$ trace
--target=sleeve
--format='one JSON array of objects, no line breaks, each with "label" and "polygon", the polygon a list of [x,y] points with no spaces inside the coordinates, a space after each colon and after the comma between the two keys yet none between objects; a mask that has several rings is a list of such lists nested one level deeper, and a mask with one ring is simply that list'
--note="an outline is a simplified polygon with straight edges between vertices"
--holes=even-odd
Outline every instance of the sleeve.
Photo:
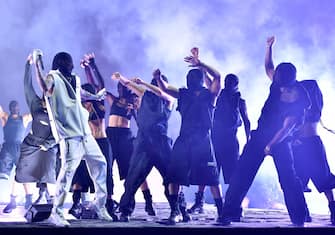
[{"label": "sleeve", "polygon": [[34,104],[40,103],[38,102],[39,98],[35,91],[35,90],[32,83],[32,73],[30,64],[27,62],[25,67],[24,82],[24,89],[25,97],[27,104],[30,109],[30,112],[33,113],[34,108]]}]

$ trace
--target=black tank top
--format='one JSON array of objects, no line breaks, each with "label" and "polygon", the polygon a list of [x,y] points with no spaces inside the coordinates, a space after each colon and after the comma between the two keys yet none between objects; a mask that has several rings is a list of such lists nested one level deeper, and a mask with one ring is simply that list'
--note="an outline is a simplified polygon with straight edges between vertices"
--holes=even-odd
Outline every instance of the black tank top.
[{"label": "black tank top", "polygon": [[101,119],[104,119],[105,115],[105,112],[104,101],[91,101],[93,106],[93,112],[92,110],[89,114],[89,121]]},{"label": "black tank top", "polygon": [[4,135],[4,141],[8,143],[21,143],[24,137],[25,129],[24,125],[23,124],[23,120],[22,116],[17,117],[19,118],[14,118],[10,115],[7,120],[6,124],[3,129]]}]

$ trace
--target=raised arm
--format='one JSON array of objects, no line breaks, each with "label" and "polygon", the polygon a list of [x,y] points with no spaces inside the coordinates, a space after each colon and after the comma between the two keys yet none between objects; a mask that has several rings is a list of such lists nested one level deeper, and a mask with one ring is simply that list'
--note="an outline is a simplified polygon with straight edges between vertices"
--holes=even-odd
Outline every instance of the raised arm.
[{"label": "raised arm", "polygon": [[156,95],[161,98],[167,101],[169,106],[172,108],[172,103],[173,105],[174,98],[160,89],[159,87],[152,84],[146,82],[139,78],[135,78],[134,81],[134,82],[140,85],[142,85],[148,89]]},{"label": "raised arm", "polygon": [[25,64],[24,83],[24,89],[25,97],[27,104],[30,109],[30,112],[32,112],[33,104],[37,101],[35,100],[39,100],[39,98],[33,86],[32,80],[32,76],[31,65],[33,62],[32,54],[29,54],[28,58],[27,56],[26,66]]},{"label": "raised arm", "polygon": [[129,79],[128,79],[123,76],[118,72],[116,72],[112,74],[111,78],[114,80],[120,81],[122,85],[126,86],[129,89],[139,97],[142,97],[145,91],[145,89]]},{"label": "raised arm", "polygon": [[266,44],[265,61],[265,70],[267,75],[270,79],[271,81],[273,80],[273,76],[275,71],[272,56],[272,47],[276,37],[272,36],[268,38]]},{"label": "raised arm", "polygon": [[[205,72],[205,83],[210,92],[215,96],[217,96],[218,95],[221,88],[221,76],[219,72],[217,70],[210,66],[200,61],[199,56],[199,50],[196,46],[191,49],[191,56],[184,57],[184,61],[190,63],[190,67],[197,67]],[[213,80],[208,76],[209,74],[213,79]]]},{"label": "raised arm", "polygon": [[[86,72],[86,66],[85,67],[85,72],[87,76],[87,78],[88,82],[92,84],[98,90],[105,88],[105,85],[104,80],[95,62],[95,57],[94,53],[92,53],[84,55],[84,59],[85,65],[86,65],[89,66],[88,69],[88,71]],[[94,74],[94,76],[93,77],[91,71],[92,70]],[[97,84],[94,79],[95,77],[97,81]],[[91,70],[89,70],[90,67]],[[89,74],[87,73],[88,72],[89,72]]]}]

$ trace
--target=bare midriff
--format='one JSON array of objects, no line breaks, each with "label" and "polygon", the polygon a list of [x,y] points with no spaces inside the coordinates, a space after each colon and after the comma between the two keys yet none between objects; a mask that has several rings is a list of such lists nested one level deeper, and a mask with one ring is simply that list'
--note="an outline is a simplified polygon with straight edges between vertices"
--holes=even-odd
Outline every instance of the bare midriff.
[{"label": "bare midriff", "polygon": [[109,118],[108,127],[117,127],[126,128],[130,128],[130,120],[122,116],[116,115],[110,115]]},{"label": "bare midriff", "polygon": [[93,136],[95,139],[104,138],[106,138],[105,125],[105,120],[103,119],[96,119],[98,120],[93,120],[89,121],[89,125]]},{"label": "bare midriff", "polygon": [[318,122],[305,122],[301,128],[300,126],[299,133],[299,137],[307,137],[316,136],[318,135],[317,130],[317,128]]}]

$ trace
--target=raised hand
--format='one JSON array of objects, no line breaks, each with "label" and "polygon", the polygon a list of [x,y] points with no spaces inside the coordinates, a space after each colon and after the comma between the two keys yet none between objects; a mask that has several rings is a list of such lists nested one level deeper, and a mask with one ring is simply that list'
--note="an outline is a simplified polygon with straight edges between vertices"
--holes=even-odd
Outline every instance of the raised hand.
[{"label": "raised hand", "polygon": [[116,72],[112,74],[111,78],[114,80],[120,80],[121,76],[122,75],[118,72]]},{"label": "raised hand", "polygon": [[106,98],[107,92],[105,88],[101,89],[101,90],[97,92],[96,97],[97,95],[98,100],[102,100]]},{"label": "raised hand", "polygon": [[270,36],[272,37],[268,37],[266,43],[268,47],[272,47],[272,46],[275,41],[275,36]]},{"label": "raised hand", "polygon": [[184,61],[191,64],[191,65],[188,66],[193,67],[200,65],[198,64],[200,63],[199,56],[199,49],[197,47],[193,47],[191,50],[191,54],[193,54],[184,58]]},{"label": "raised hand", "polygon": [[34,60],[33,62],[33,57],[31,53],[30,53],[27,58],[27,63],[28,61],[30,65],[33,64]]}]

